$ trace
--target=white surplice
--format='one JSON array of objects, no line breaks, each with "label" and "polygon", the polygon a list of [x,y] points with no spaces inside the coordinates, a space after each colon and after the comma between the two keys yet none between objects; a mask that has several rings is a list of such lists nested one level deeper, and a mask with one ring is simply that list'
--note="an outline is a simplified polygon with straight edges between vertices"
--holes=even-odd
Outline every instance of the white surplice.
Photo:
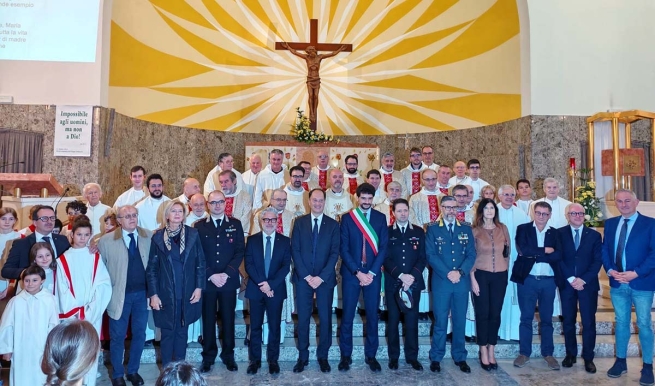
[{"label": "white surplice", "polygon": [[160,228],[163,221],[163,213],[160,213],[160,206],[171,199],[163,194],[160,199],[155,199],[150,196],[144,199],[135,205],[138,211],[138,226],[151,231],[154,231]]}]

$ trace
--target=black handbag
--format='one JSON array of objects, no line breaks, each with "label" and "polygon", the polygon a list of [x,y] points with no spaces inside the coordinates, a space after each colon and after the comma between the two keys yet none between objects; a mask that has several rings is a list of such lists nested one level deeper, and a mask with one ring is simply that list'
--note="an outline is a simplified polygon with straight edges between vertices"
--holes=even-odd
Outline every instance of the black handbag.
[{"label": "black handbag", "polygon": [[509,258],[510,254],[510,246],[506,244],[505,243],[502,254],[504,258]]}]

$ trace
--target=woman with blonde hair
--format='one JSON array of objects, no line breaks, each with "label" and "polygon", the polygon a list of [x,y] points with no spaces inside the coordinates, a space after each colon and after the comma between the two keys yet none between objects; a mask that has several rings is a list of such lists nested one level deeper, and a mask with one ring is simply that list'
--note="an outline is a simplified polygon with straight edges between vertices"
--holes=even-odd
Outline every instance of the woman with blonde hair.
[{"label": "woman with blonde hair", "polygon": [[[14,240],[20,238],[21,234],[13,229],[17,221],[17,212],[11,208],[4,207],[0,209],[0,254],[3,258],[0,262],[0,270],[4,265],[8,253],[4,253],[9,251]],[[6,298],[9,285],[9,280],[0,280],[0,299]]]},{"label": "woman with blonde hair", "polygon": [[41,365],[41,369],[47,377],[46,386],[82,386],[85,376],[94,366],[100,347],[98,335],[94,327],[87,321],[71,319],[64,321],[52,329],[47,338]]}]

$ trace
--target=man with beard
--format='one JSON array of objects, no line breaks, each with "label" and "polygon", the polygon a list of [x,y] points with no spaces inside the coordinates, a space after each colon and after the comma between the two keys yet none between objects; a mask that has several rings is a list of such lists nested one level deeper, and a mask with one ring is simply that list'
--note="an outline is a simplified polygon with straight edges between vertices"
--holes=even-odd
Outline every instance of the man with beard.
[{"label": "man with beard", "polygon": [[252,197],[254,193],[254,189],[256,184],[257,178],[262,168],[262,162],[260,154],[253,153],[249,159],[249,163],[250,169],[246,171],[242,174],[242,178],[243,184],[242,188],[247,191],[250,196]]},{"label": "man with beard", "polygon": [[381,167],[379,170],[381,174],[382,179],[384,183],[384,191],[387,191],[387,187],[390,182],[395,181],[400,183],[402,187],[401,197],[406,198],[407,196],[407,190],[404,185],[402,173],[398,170],[394,170],[395,164],[395,157],[393,153],[387,152],[382,156],[381,161]]},{"label": "man with beard", "polygon": [[226,202],[224,211],[227,216],[240,220],[243,229],[246,235],[250,227],[251,209],[251,198],[247,192],[236,185],[239,180],[232,170],[226,170],[219,173],[218,179],[220,186],[220,190],[224,193]]},{"label": "man with beard", "polygon": [[363,178],[358,172],[358,159],[356,155],[347,155],[344,162],[345,164],[346,173],[344,173],[344,177],[347,184],[347,191],[352,195],[354,195],[358,186],[364,182]]},{"label": "man with beard", "polygon": [[289,180],[283,170],[287,167],[283,165],[284,153],[279,149],[273,149],[269,154],[269,164],[260,173],[258,177],[253,200],[253,210],[255,210],[269,206],[272,192],[276,189],[283,187]]},{"label": "man with beard", "polygon": [[220,186],[218,180],[219,172],[227,170],[232,170],[235,174],[239,180],[242,180],[242,176],[240,172],[233,168],[234,164],[233,156],[229,153],[221,153],[218,158],[218,163],[208,174],[205,181],[203,189],[206,198],[211,192],[215,190]]},{"label": "man with beard", "polygon": [[317,176],[317,180],[319,187],[325,191],[328,186],[328,173],[330,169],[329,162],[329,156],[326,150],[319,150],[317,156],[317,164],[312,170],[313,174]]},{"label": "man with beard", "polygon": [[378,205],[386,199],[386,194],[383,187],[381,183],[381,173],[376,169],[372,169],[367,172],[367,183],[371,184],[376,190],[375,195],[373,201],[374,206]]},{"label": "man with beard", "polygon": [[386,215],[387,225],[394,225],[395,219],[392,207],[392,203],[397,199],[401,198],[402,186],[399,182],[395,181],[391,181],[387,186],[386,191],[386,198],[380,203],[375,206],[374,209]]},{"label": "man with beard", "polygon": [[451,174],[451,170],[449,166],[445,165],[441,165],[437,172],[437,182],[436,187],[441,193],[445,195],[450,195],[449,190],[453,185],[449,181]]},{"label": "man with beard", "polygon": [[192,196],[197,193],[200,193],[200,188],[199,181],[194,178],[188,178],[184,180],[183,187],[183,194],[182,194],[176,198],[185,205],[188,205]]},{"label": "man with beard", "polygon": [[307,161],[302,161],[297,164],[304,169],[304,178],[302,182],[302,186],[304,190],[308,192],[316,188],[319,188],[318,181],[318,177],[312,173],[311,163]]},{"label": "man with beard", "polygon": [[415,147],[410,150],[410,162],[408,166],[401,171],[408,196],[410,196],[420,191],[422,186],[421,177],[421,172],[428,168],[422,161],[421,149]]},{"label": "man with beard", "polygon": [[341,219],[341,215],[349,211],[353,207],[352,202],[352,197],[348,192],[343,189],[343,182],[344,180],[342,171],[338,169],[331,169],[329,174],[330,180],[330,187],[326,192],[326,200],[324,212],[325,214],[339,222]]},{"label": "man with beard", "polygon": [[190,197],[189,204],[191,210],[185,221],[185,225],[192,226],[195,222],[199,220],[207,217],[206,201],[204,197],[201,193],[197,193]]},{"label": "man with beard", "polygon": [[378,329],[378,309],[380,301],[381,279],[381,268],[387,253],[388,231],[384,215],[372,209],[372,203],[375,190],[369,183],[362,183],[356,191],[359,206],[342,217],[341,230],[341,244],[340,249],[342,260],[341,270],[344,299],[343,316],[341,322],[339,340],[341,359],[338,367],[340,371],[347,371],[350,367],[353,348],[352,328],[356,305],[362,292],[364,300],[366,313],[366,324],[365,328],[367,332],[364,351],[365,355],[365,362],[373,372],[381,372],[381,366],[375,357],[379,346]]},{"label": "man with beard", "polygon": [[444,196],[441,200],[442,215],[438,222],[428,227],[426,237],[426,255],[433,272],[431,283],[433,295],[433,312],[435,320],[430,352],[431,372],[441,372],[440,363],[443,359],[446,351],[446,339],[449,314],[452,318],[453,330],[452,338],[451,354],[456,366],[463,372],[470,373],[470,368],[466,362],[467,353],[465,345],[465,320],[470,288],[470,280],[468,276],[474,264],[476,256],[473,233],[469,226],[460,224],[456,219],[457,202],[453,196]]},{"label": "man with beard", "polygon": [[300,166],[295,166],[290,169],[290,174],[291,180],[284,188],[287,194],[286,209],[294,213],[295,217],[301,216],[309,212],[309,196],[308,192],[304,190],[302,185],[305,174],[305,170]]},{"label": "man with beard", "polygon": [[164,195],[163,194],[164,185],[162,176],[158,174],[151,174],[147,179],[146,184],[149,192],[149,196],[139,202],[135,206],[139,213],[138,226],[147,230],[154,231],[159,228],[160,228],[163,222],[163,213],[161,209],[163,203],[171,199]]}]

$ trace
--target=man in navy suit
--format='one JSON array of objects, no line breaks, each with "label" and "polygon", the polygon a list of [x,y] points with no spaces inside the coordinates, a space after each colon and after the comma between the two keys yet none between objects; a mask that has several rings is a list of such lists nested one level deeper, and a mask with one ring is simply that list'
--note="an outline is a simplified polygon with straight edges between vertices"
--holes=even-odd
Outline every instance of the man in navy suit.
[{"label": "man in navy suit", "polygon": [[332,371],[328,362],[328,352],[332,342],[332,325],[331,316],[334,288],[336,284],[336,276],[335,267],[339,256],[340,234],[339,224],[331,218],[323,214],[325,203],[326,194],[320,187],[309,191],[310,213],[295,219],[291,237],[292,249],[292,257],[294,265],[293,280],[295,284],[298,321],[298,345],[299,357],[293,369],[295,373],[302,372],[308,364],[309,354],[309,327],[311,315],[313,311],[313,300],[315,294],[319,318],[319,341],[316,352],[317,358],[321,371],[325,373]]},{"label": "man in navy suit", "polygon": [[341,321],[339,341],[341,356],[341,360],[338,367],[339,371],[346,371],[350,369],[353,346],[352,328],[355,311],[360,295],[363,292],[366,315],[365,361],[373,372],[381,372],[381,366],[375,357],[379,346],[378,329],[378,317],[377,313],[380,301],[381,281],[381,269],[387,253],[388,232],[385,215],[372,209],[373,198],[375,194],[375,188],[366,182],[357,187],[356,192],[358,207],[349,212],[341,217],[341,239],[340,252],[342,260],[341,268],[343,296],[343,313]]},{"label": "man in navy suit", "polygon": [[225,214],[226,200],[223,192],[216,190],[208,195],[208,205],[210,216],[195,223],[194,227],[198,230],[200,240],[206,260],[206,272],[207,284],[202,299],[203,346],[200,373],[206,373],[210,371],[218,353],[216,334],[216,318],[218,310],[221,317],[222,341],[221,345],[222,351],[220,357],[229,371],[237,371],[238,367],[234,360],[235,334],[235,312],[237,291],[240,287],[239,268],[243,260],[245,245],[243,229],[241,223],[238,219],[229,217]]},{"label": "man in navy suit", "polygon": [[269,324],[269,336],[267,350],[267,358],[270,374],[278,374],[280,370],[278,362],[280,343],[280,323],[283,303],[287,296],[285,278],[290,271],[291,251],[290,238],[276,232],[278,217],[276,209],[269,207],[259,213],[261,227],[262,231],[249,237],[245,252],[245,268],[249,278],[246,289],[245,297],[250,300],[250,319],[251,337],[249,347],[249,356],[250,362],[247,370],[247,374],[256,374],[261,365],[262,329],[265,311]]},{"label": "man in navy suit", "polygon": [[571,367],[575,363],[578,351],[575,326],[578,304],[582,323],[582,357],[585,363],[585,370],[590,373],[596,373],[596,368],[593,362],[596,337],[596,331],[595,316],[597,309],[599,285],[598,274],[602,265],[602,244],[601,235],[596,231],[584,226],[585,212],[583,205],[572,203],[564,211],[569,224],[558,229],[559,238],[562,252],[562,259],[559,264],[560,272],[555,272],[562,305],[563,327],[563,333],[565,340],[566,356],[562,363],[562,367]]},{"label": "man in navy suit", "polygon": [[50,243],[55,253],[53,258],[57,258],[70,248],[70,243],[66,237],[58,234],[52,234],[56,217],[55,212],[51,206],[39,206],[33,211],[32,218],[35,228],[35,232],[24,238],[15,240],[12,245],[5,264],[1,272],[2,276],[6,279],[19,279],[22,272],[30,265],[29,258],[30,248],[37,242],[43,241]]},{"label": "man in navy suit", "polygon": [[655,219],[643,215],[637,212],[638,199],[632,191],[620,189],[615,194],[616,206],[621,215],[607,220],[605,224],[605,236],[602,249],[603,264],[610,281],[610,295],[615,312],[616,330],[616,361],[607,373],[609,377],[616,378],[627,372],[626,356],[630,331],[632,305],[634,305],[639,329],[639,341],[642,352],[643,364],[640,381],[640,385],[651,385],[655,383],[652,366],[653,354],[653,333],[651,321],[651,310],[655,288]]},{"label": "man in navy suit", "polygon": [[518,226],[515,240],[518,254],[517,261],[521,259],[529,262],[527,275],[521,278],[523,282],[517,282],[517,294],[520,311],[519,340],[519,355],[514,362],[514,366],[523,367],[529,362],[532,351],[532,322],[534,318],[535,310],[538,302],[541,327],[541,353],[550,369],[559,371],[560,365],[553,356],[554,349],[552,320],[554,300],[556,293],[555,273],[559,271],[559,264],[561,256],[557,229],[547,225],[552,213],[550,204],[543,202],[535,202],[534,207],[534,221],[529,223]]}]

